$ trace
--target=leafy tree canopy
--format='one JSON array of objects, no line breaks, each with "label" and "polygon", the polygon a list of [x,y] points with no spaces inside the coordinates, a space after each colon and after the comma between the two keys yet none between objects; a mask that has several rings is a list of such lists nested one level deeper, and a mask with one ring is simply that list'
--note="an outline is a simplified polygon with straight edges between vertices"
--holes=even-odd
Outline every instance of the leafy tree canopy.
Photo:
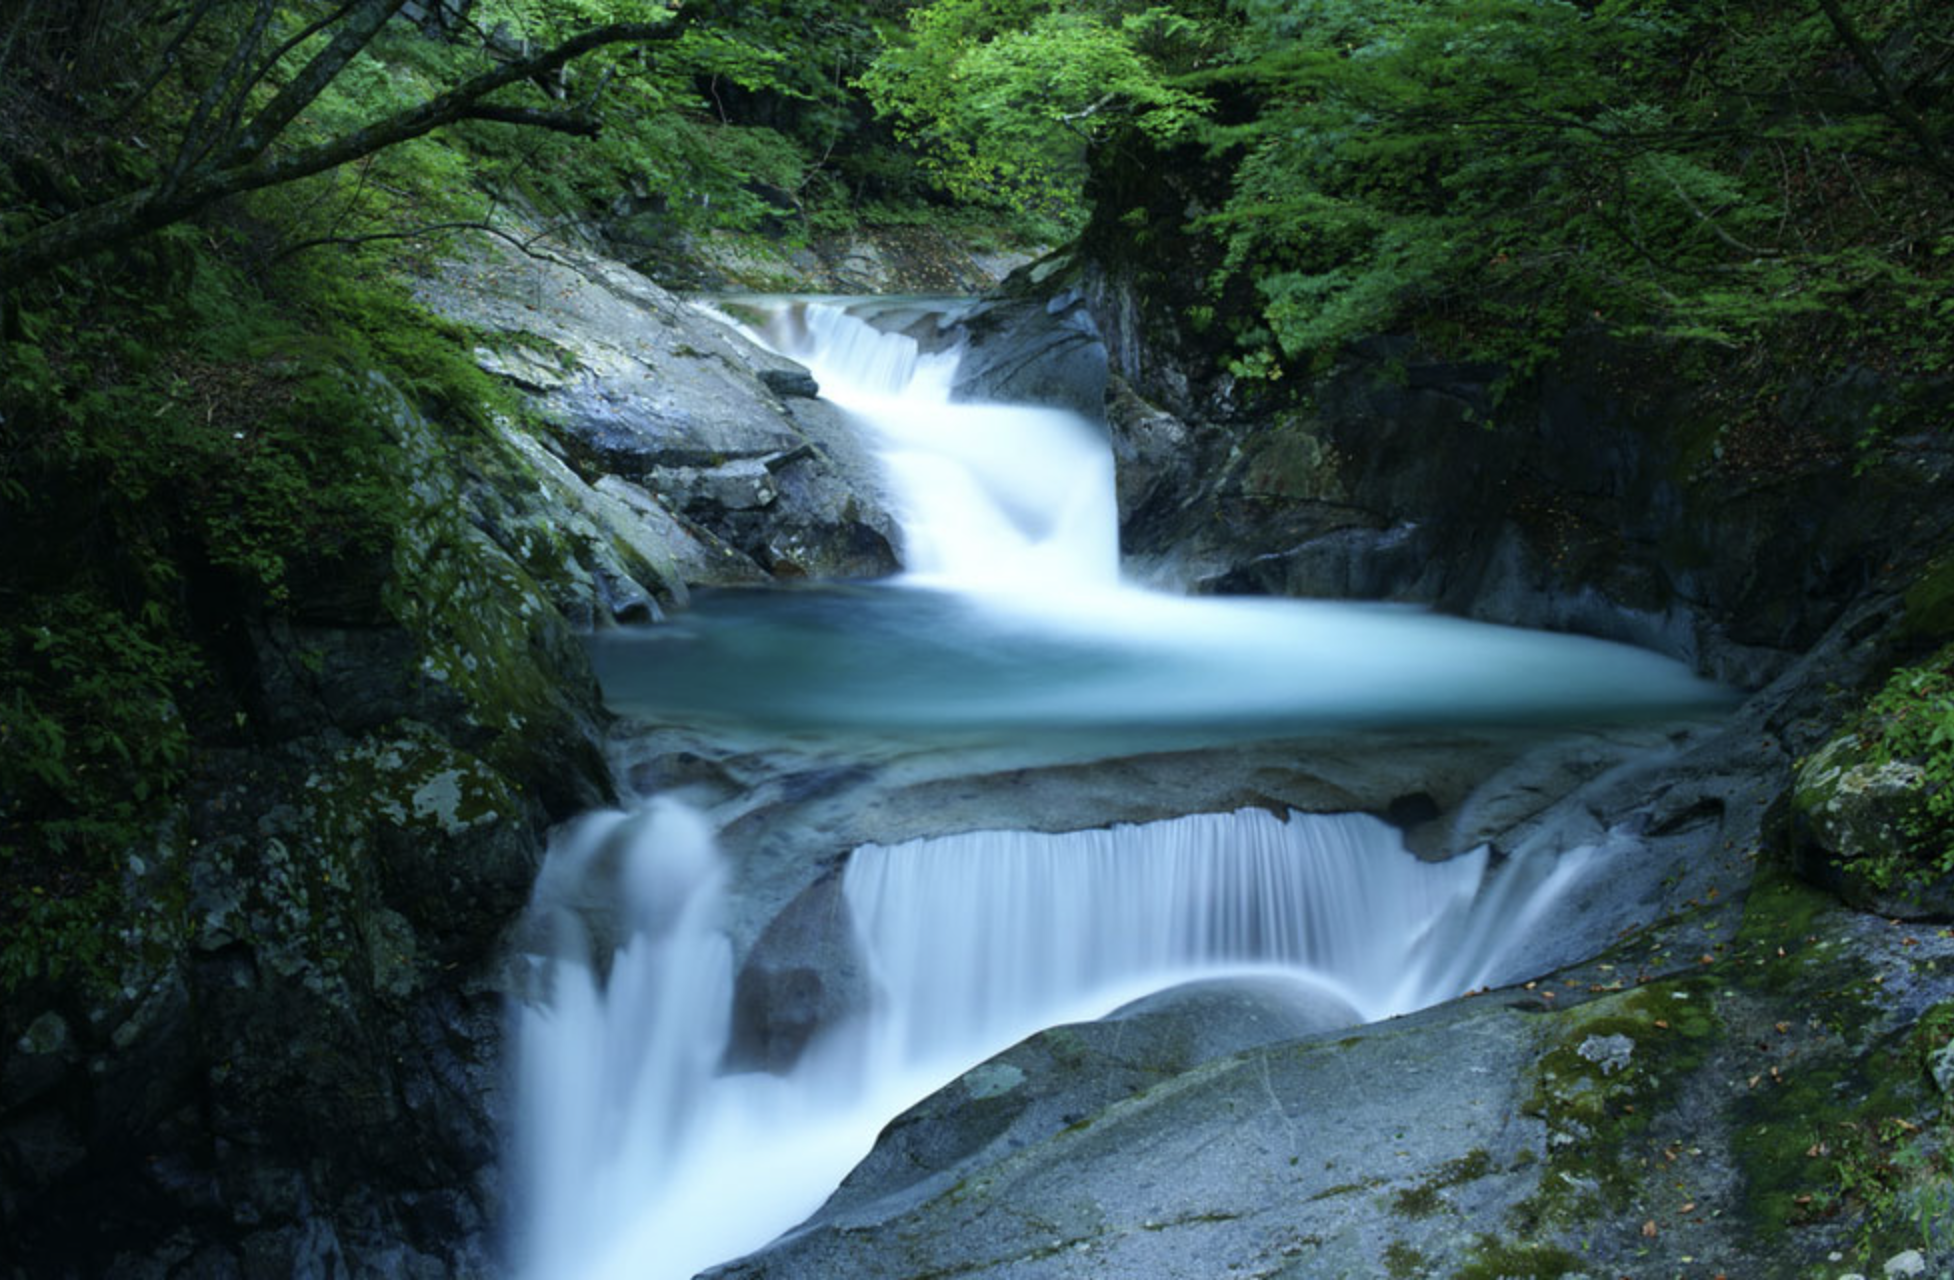
[{"label": "leafy tree canopy", "polygon": [[1738,347],[1790,323],[1856,306],[1875,311],[1880,342],[1923,369],[1943,367],[1948,308],[1945,276],[1954,236],[1947,213],[1954,190],[1954,9],[1915,0],[1821,0],[1793,7],[1761,0],[1236,0],[1225,9],[1165,11],[1080,0],[939,0],[913,13],[908,33],[863,80],[872,98],[925,146],[938,181],[963,198],[1075,207],[1086,148],[1124,133],[1157,163],[1167,143],[1203,145],[1217,180],[1190,222],[1216,245],[1215,299],[1251,297],[1250,315],[1234,314],[1243,372],[1272,372],[1288,362],[1328,358],[1346,340],[1412,320],[1460,349],[1526,363],[1547,353],[1571,326],[1592,324]]},{"label": "leafy tree canopy", "polygon": [[1077,223],[1088,147],[1122,124],[1166,142],[1192,126],[1205,104],[1199,96],[1170,82],[1173,67],[1199,62],[1215,42],[1212,25],[1178,7],[1091,6],[1056,0],[940,0],[912,12],[907,38],[891,46],[859,81],[874,103],[897,120],[901,134],[920,144],[928,171],[958,200],[1045,213],[1061,224]]}]

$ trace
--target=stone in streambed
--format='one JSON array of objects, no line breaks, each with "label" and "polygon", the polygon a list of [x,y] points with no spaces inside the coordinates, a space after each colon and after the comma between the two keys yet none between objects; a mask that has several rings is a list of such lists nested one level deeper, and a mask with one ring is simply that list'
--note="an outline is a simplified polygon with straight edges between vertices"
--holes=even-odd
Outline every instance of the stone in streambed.
[{"label": "stone in streambed", "polygon": [[838,868],[802,892],[762,933],[738,975],[735,987],[731,1038],[726,1057],[728,1068],[783,1073],[792,1067],[815,1035],[866,1009],[872,994],[855,942],[853,919]]}]

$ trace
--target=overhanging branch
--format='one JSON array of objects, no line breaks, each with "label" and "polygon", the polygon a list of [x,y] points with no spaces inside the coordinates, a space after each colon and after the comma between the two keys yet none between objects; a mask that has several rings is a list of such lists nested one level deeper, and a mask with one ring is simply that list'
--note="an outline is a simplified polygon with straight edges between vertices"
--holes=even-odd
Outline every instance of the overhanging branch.
[{"label": "overhanging branch", "polygon": [[[271,155],[253,141],[259,128],[283,128],[280,116],[289,108],[294,114],[324,86],[297,94],[284,107],[268,106],[251,124],[245,141],[227,151],[225,158],[193,168],[171,187],[160,183],[96,204],[29,232],[0,248],[0,280],[12,285],[63,263],[120,245],[184,219],[220,199],[316,175],[421,136],[441,126],[474,116],[578,133],[594,131],[596,123],[577,116],[498,106],[482,100],[508,85],[552,73],[582,55],[609,45],[667,40],[677,35],[672,20],[653,23],[622,23],[593,28],[535,56],[504,63],[422,103],[326,142]],[[362,25],[397,8],[404,0],[368,0],[351,20]],[[309,63],[299,79],[312,75],[331,50]],[[362,42],[343,31],[332,47]]]},{"label": "overhanging branch", "polygon": [[599,136],[602,123],[593,115],[546,111],[532,108],[477,103],[462,114],[462,118],[497,122],[542,129],[591,138]]}]

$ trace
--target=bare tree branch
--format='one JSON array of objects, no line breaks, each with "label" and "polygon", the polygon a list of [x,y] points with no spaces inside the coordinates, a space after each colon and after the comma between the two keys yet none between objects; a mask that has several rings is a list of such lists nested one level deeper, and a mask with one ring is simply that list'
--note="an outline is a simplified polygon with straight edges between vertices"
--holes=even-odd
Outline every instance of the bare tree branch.
[{"label": "bare tree branch", "polygon": [[504,241],[529,257],[559,266],[570,267],[573,263],[536,247],[547,238],[547,230],[522,237],[486,221],[460,220],[425,225],[413,228],[347,236],[335,235],[316,237],[281,248],[275,256],[279,261],[319,247],[350,247],[379,242],[423,239],[435,235],[461,231],[478,231]]},{"label": "bare tree branch", "polygon": [[1675,175],[1664,169],[1663,175],[1677,198],[1694,217],[1720,241],[1729,247],[1754,258],[1777,257],[1779,251],[1746,244],[1731,235],[1713,216],[1698,205]]},{"label": "bare tree branch", "polygon": [[[192,113],[164,182],[165,191],[175,185],[192,166],[202,160],[220,139],[210,131],[214,118],[221,123],[229,113],[219,111],[238,80],[245,75],[276,10],[276,0],[259,0],[257,12],[251,25],[220,72],[205,89]],[[241,95],[248,93],[248,83],[237,91]]]},{"label": "bare tree branch", "polygon": [[406,0],[362,0],[349,14],[327,47],[312,58],[235,139],[218,163],[224,168],[245,165],[256,159],[282,132],[296,116],[314,101],[403,5]]},{"label": "bare tree branch", "polygon": [[114,119],[119,122],[126,119],[155,89],[174,67],[184,45],[213,9],[218,0],[199,0],[164,49],[152,71],[114,114]]}]

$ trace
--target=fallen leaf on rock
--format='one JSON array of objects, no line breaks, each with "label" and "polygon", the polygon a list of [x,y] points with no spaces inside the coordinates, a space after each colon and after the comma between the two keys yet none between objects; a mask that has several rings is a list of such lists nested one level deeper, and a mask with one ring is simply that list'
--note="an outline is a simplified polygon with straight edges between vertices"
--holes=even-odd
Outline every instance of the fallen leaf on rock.
[{"label": "fallen leaf on rock", "polygon": [[1658,1235],[1658,1228],[1656,1223],[1652,1218],[1643,1224],[1641,1230],[1641,1234],[1647,1238],[1656,1238]]}]

